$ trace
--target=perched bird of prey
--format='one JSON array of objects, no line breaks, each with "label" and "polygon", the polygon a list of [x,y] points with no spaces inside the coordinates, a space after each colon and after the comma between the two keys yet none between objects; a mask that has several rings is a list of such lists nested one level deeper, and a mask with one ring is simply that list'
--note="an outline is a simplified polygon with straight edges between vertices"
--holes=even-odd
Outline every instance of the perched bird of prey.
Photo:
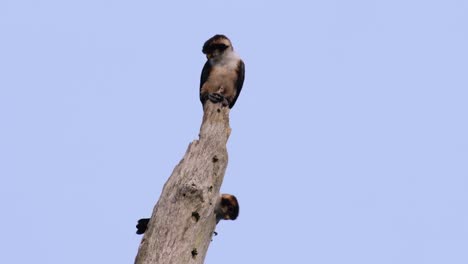
[{"label": "perched bird of prey", "polygon": [[[235,196],[230,194],[222,194],[218,200],[215,210],[216,220],[218,224],[220,220],[234,220],[238,217],[239,211],[239,205],[237,200]],[[150,218],[144,218],[138,220],[136,227],[137,229],[136,234],[143,234],[147,230]]]},{"label": "perched bird of prey", "polygon": [[216,104],[220,102],[225,106],[233,107],[241,91],[243,85],[245,73],[245,67],[244,63],[239,56],[234,50],[231,42],[225,35],[215,35],[204,43],[202,51],[207,56],[207,60],[202,70],[200,86],[200,99],[203,105],[208,99]]}]

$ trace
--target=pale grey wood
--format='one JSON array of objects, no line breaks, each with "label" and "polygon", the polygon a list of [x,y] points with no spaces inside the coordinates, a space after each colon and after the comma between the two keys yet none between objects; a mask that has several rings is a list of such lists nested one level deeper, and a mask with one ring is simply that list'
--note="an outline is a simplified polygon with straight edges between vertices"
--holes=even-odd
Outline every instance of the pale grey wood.
[{"label": "pale grey wood", "polygon": [[204,114],[198,140],[193,141],[189,146],[183,158],[175,168],[165,185],[158,201],[154,208],[148,227],[143,237],[135,260],[135,264],[170,264],[203,263],[216,225],[215,207],[223,180],[228,161],[228,155],[226,146],[231,130],[229,124],[229,108],[207,101],[204,108]]}]

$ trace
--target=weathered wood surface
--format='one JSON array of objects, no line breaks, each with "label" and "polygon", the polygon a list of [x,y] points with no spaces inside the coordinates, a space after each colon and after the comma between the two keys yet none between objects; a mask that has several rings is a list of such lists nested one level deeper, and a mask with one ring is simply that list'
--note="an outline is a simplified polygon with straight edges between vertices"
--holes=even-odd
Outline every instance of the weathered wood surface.
[{"label": "weathered wood surface", "polygon": [[216,225],[215,207],[220,191],[228,161],[228,155],[226,146],[231,130],[229,124],[229,108],[207,101],[204,108],[204,114],[199,136],[199,140],[192,141],[189,146],[183,158],[175,168],[165,185],[158,201],[154,208],[148,228],[143,237],[135,260],[135,264],[170,264],[203,263]]}]

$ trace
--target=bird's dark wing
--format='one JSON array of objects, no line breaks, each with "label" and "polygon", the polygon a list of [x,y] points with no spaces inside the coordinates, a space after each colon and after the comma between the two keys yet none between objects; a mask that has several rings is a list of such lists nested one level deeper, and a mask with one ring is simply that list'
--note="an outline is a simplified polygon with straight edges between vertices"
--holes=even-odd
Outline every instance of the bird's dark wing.
[{"label": "bird's dark wing", "polygon": [[203,85],[207,80],[212,67],[210,62],[207,60],[202,70],[200,82],[200,99],[203,105],[205,99],[207,98],[202,98],[202,93],[201,88],[202,90]]},{"label": "bird's dark wing", "polygon": [[245,65],[243,61],[241,59],[238,64],[238,66],[236,70],[237,72],[238,79],[237,79],[235,84],[236,90],[236,94],[232,102],[230,103],[229,108],[232,108],[234,105],[238,97],[239,96],[243,86],[245,75]]}]

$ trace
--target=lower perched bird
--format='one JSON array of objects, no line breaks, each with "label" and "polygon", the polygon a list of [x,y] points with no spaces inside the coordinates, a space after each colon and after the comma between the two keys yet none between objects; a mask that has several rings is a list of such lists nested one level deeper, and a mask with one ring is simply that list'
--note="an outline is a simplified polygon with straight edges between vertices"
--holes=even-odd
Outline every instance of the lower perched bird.
[{"label": "lower perched bird", "polygon": [[[234,220],[238,217],[239,211],[239,205],[237,200],[234,195],[226,194],[222,194],[216,205],[215,212],[217,224],[221,220]],[[136,234],[144,234],[147,229],[150,218],[144,218],[138,220],[136,227],[137,229]]]},{"label": "lower perched bird", "polygon": [[245,73],[245,64],[234,50],[231,42],[225,35],[215,35],[204,43],[202,51],[206,55],[207,59],[202,71],[200,86],[200,99],[203,105],[208,99],[216,104],[220,102],[225,106],[233,107],[241,91],[243,85]]}]

